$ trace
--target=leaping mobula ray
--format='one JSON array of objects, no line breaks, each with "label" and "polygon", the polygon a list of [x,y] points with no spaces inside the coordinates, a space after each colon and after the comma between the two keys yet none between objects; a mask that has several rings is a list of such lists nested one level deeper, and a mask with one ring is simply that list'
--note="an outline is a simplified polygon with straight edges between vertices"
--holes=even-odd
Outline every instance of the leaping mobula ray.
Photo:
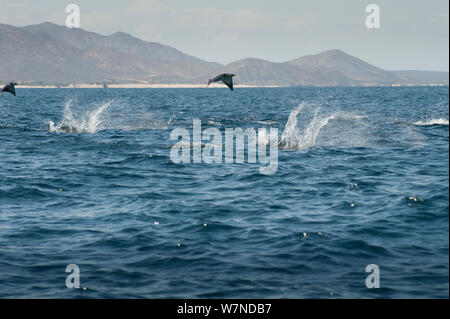
[{"label": "leaping mobula ray", "polygon": [[222,82],[225,84],[233,91],[233,79],[232,79],[235,74],[228,73],[224,73],[217,76],[212,79],[209,79],[208,86],[212,83],[219,82],[221,81]]},{"label": "leaping mobula ray", "polygon": [[16,96],[15,85],[17,85],[17,83],[13,82],[10,83],[4,86],[0,93],[0,94],[4,92],[8,92],[14,95],[15,96]]}]

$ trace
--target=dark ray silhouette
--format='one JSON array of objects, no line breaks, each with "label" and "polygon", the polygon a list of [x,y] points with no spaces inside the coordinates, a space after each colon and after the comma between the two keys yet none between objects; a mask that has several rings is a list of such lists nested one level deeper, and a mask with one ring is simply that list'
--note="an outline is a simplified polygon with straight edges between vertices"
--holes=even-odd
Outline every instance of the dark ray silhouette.
[{"label": "dark ray silhouette", "polygon": [[8,92],[14,95],[15,96],[16,96],[15,85],[17,85],[17,83],[12,82],[4,86],[0,93],[2,94],[4,92]]},{"label": "dark ray silhouette", "polygon": [[212,83],[219,82],[221,81],[222,82],[225,84],[233,91],[233,77],[236,74],[224,73],[217,76],[212,79],[209,79],[208,86]]}]

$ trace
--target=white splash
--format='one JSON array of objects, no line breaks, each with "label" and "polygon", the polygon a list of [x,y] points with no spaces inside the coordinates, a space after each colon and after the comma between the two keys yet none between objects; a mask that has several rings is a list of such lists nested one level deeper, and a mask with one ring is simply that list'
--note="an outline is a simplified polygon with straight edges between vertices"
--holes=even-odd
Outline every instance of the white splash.
[{"label": "white splash", "polygon": [[440,118],[438,119],[434,119],[426,121],[419,121],[414,123],[414,125],[420,126],[424,126],[441,125],[449,125],[449,121],[448,119]]},{"label": "white splash", "polygon": [[273,131],[272,129],[268,132],[266,128],[259,128],[258,131],[257,136],[257,140],[258,146],[270,146],[270,145],[272,141],[272,145],[277,145],[278,139],[278,132]]},{"label": "white splash", "polygon": [[71,107],[73,100],[71,99],[66,102],[64,109],[63,116],[61,122],[55,125],[54,121],[49,121],[49,128],[50,132],[69,133],[95,133],[102,129],[101,125],[102,123],[102,116],[103,114],[113,102],[113,100],[108,101],[104,103],[99,107],[93,111],[86,112],[79,119],[75,118],[72,112]]},{"label": "white splash", "polygon": [[284,149],[295,149],[299,150],[306,149],[315,145],[316,140],[321,130],[328,122],[336,117],[335,115],[329,115],[327,116],[319,115],[320,108],[316,109],[314,116],[307,126],[302,131],[298,124],[298,117],[306,105],[305,103],[302,103],[291,112],[279,142],[280,147]]}]

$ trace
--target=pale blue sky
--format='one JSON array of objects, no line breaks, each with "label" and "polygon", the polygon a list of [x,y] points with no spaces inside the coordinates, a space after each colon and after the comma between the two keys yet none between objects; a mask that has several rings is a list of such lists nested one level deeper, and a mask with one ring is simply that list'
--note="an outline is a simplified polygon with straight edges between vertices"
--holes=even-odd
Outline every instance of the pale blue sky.
[{"label": "pale blue sky", "polygon": [[[49,21],[63,25],[66,17],[65,6],[71,3],[79,4],[81,11],[81,28],[107,35],[121,30],[148,41],[154,41],[169,45],[200,58],[225,64],[246,57],[254,57],[280,62],[330,49],[340,49],[385,69],[412,69],[449,71],[449,0],[370,0],[347,0],[343,1],[327,0],[306,1],[292,0],[263,1],[259,0],[164,0],[132,0],[128,1],[76,0],[63,1],[59,0],[0,0],[0,22],[20,26]],[[370,3],[378,4],[380,8],[381,29],[367,29],[365,25],[365,6]]]}]

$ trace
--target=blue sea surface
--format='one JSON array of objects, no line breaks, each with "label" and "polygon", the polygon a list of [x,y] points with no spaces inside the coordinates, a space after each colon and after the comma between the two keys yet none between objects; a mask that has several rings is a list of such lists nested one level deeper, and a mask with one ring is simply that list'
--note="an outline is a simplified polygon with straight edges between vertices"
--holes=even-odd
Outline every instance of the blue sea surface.
[{"label": "blue sea surface", "polygon": [[[16,97],[6,94],[0,97],[0,298],[449,298],[449,120],[448,87],[316,88],[237,88],[234,92],[224,89],[18,89]],[[278,154],[278,168],[274,175],[260,174],[261,163],[174,163],[169,154],[176,141],[169,138],[174,128],[184,128],[192,133],[193,119],[201,119],[202,129],[217,128],[224,134],[226,128],[277,128],[281,142]],[[81,286],[87,290],[66,288],[67,264],[79,265]],[[379,265],[380,288],[368,289],[366,267],[371,264]]]}]

